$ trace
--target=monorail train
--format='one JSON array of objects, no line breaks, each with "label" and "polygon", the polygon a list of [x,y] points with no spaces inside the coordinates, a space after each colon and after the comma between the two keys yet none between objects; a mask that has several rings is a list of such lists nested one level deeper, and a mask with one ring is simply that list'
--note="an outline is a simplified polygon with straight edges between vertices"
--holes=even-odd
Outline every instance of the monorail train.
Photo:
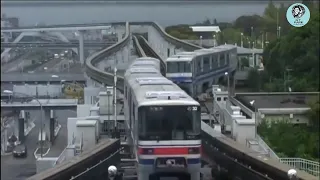
[{"label": "monorail train", "polygon": [[[125,105],[127,109],[125,113],[129,144],[131,142],[133,146],[133,152],[136,156],[138,164],[138,169],[137,171],[139,180],[146,180],[153,179],[164,174],[170,176],[184,175],[182,179],[185,180],[189,179],[196,180],[200,180],[201,156],[200,152],[201,146],[200,132],[201,130],[201,112],[200,104],[188,95],[173,82],[162,76],[158,68],[152,65],[147,67],[144,64],[140,69],[138,63],[142,58],[138,58],[130,65],[125,74],[125,93]],[[144,61],[149,61],[145,57]]]},{"label": "monorail train", "polygon": [[192,96],[195,96],[206,91],[212,85],[217,83],[219,78],[224,76],[225,72],[232,72],[236,70],[237,62],[237,47],[232,45],[221,45],[213,48],[196,50],[193,52],[182,52],[177,54],[170,57],[166,59],[167,68],[166,77],[176,83],[187,93]]}]

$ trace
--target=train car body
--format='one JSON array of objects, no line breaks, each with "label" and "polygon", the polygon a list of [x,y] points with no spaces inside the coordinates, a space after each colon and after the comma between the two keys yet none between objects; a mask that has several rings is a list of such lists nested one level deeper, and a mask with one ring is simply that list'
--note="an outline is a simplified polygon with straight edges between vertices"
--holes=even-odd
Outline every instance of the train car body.
[{"label": "train car body", "polygon": [[237,48],[232,45],[222,45],[214,48],[206,49],[195,50],[194,52],[182,52],[168,58],[166,62],[167,64],[167,71],[166,76],[171,80],[176,83],[191,96],[195,96],[199,94],[204,92],[211,87],[211,85],[218,83],[218,79],[224,76],[225,72],[231,73],[235,71],[237,66]]},{"label": "train car body", "polygon": [[[200,151],[201,145],[200,133],[201,129],[201,109],[199,103],[189,96],[184,91],[171,81],[161,75],[159,71],[154,74],[152,70],[158,70],[149,66],[148,70],[140,71],[140,73],[132,74],[132,69],[137,69],[137,65],[133,68],[129,68],[125,74],[125,99],[124,103],[127,108],[125,114],[126,120],[126,124],[129,140],[133,147],[133,152],[136,156],[138,164],[138,180],[146,180],[153,179],[154,177],[164,173],[171,175],[182,174],[187,175],[184,179],[189,179],[196,180],[200,179],[201,157]],[[133,61],[133,64],[137,61]]]}]

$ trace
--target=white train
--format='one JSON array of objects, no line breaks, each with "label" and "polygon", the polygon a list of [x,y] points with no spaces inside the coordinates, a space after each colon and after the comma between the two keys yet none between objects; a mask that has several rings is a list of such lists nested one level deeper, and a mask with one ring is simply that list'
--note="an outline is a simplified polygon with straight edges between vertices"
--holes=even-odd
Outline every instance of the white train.
[{"label": "white train", "polygon": [[184,90],[190,95],[195,96],[199,94],[204,92],[211,87],[211,85],[218,83],[218,79],[224,76],[225,72],[227,72],[230,74],[236,70],[237,64],[237,47],[232,45],[223,45],[208,49],[203,49],[197,50],[193,52],[182,52],[177,54],[170,57],[166,59],[167,69],[166,76],[171,80],[176,83]]},{"label": "white train", "polygon": [[201,112],[199,103],[188,95],[174,83],[161,75],[160,70],[160,61],[153,58],[137,58],[130,66],[127,70],[124,77],[125,81],[125,110],[126,124],[129,142],[133,145],[133,152],[136,156],[138,164],[138,180],[145,180],[153,179],[161,174],[171,175],[184,174],[183,180],[189,179],[196,180],[200,179],[201,157],[200,151],[201,147],[200,130],[201,132]]}]

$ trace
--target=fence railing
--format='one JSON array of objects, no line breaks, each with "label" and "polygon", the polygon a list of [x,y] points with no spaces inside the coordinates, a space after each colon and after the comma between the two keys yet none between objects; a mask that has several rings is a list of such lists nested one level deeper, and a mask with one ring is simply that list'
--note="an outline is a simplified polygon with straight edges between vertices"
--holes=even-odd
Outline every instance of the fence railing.
[{"label": "fence railing", "polygon": [[271,149],[259,135],[257,135],[257,140],[260,146],[269,154],[270,158],[277,160],[279,160],[279,158],[275,152]]},{"label": "fence railing", "polygon": [[320,166],[319,162],[309,160],[300,158],[279,158],[280,162],[288,165],[297,169],[302,170],[308,173],[318,177],[320,176]]},{"label": "fence railing", "polygon": [[301,158],[279,158],[275,152],[268,146],[262,138],[258,135],[257,138],[259,145],[267,151],[269,152],[269,156],[273,159],[279,160],[280,162],[288,165],[294,168],[305,171],[306,172],[315,176],[320,176],[320,163],[318,162],[305,159]]}]

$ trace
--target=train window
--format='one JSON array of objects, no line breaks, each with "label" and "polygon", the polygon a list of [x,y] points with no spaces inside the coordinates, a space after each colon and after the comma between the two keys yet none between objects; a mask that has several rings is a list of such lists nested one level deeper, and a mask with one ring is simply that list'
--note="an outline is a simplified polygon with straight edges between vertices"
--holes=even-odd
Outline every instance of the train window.
[{"label": "train window", "polygon": [[201,128],[201,108],[198,106],[182,106],[164,106],[142,107],[139,108],[139,115],[142,115],[139,118],[139,123],[142,122],[139,126],[143,129],[139,129],[139,140],[177,140],[198,139],[200,134]]},{"label": "train window", "polygon": [[226,57],[225,64],[223,65],[227,65],[229,61],[229,54],[227,53],[225,57]]},{"label": "train window", "polygon": [[170,49],[168,47],[167,52],[167,57],[170,57]]},{"label": "train window", "polygon": [[207,57],[203,57],[203,69],[205,72],[209,70],[210,66],[210,60],[209,62],[210,58],[208,56]]},{"label": "train window", "polygon": [[226,97],[224,97],[224,101],[227,101],[228,98]]},{"label": "train window", "polygon": [[191,72],[191,63],[189,62],[184,61],[182,62],[167,62],[167,72],[170,73],[180,73]]},{"label": "train window", "polygon": [[217,101],[221,101],[221,97],[217,97]]}]

